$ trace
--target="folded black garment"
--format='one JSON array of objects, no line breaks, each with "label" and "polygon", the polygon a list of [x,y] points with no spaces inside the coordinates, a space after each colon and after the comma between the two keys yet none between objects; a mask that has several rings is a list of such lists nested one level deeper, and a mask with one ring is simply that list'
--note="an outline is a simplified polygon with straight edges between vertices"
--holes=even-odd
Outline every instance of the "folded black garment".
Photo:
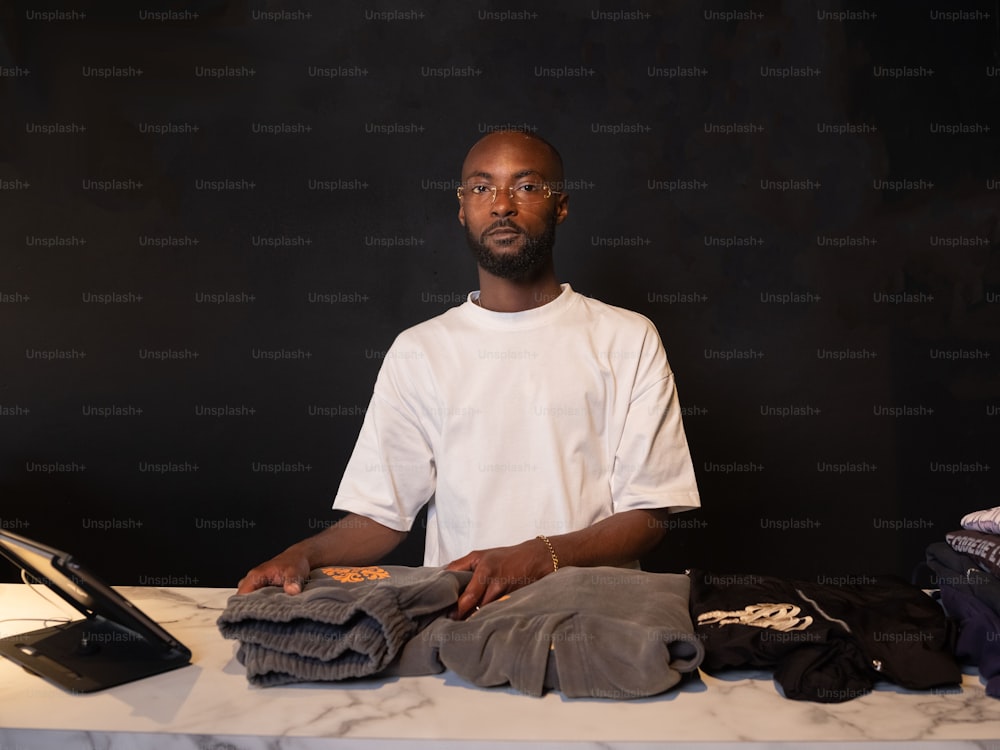
[{"label": "folded black garment", "polygon": [[223,637],[240,641],[236,657],[246,668],[249,682],[260,687],[298,682],[327,681],[376,675],[388,670],[395,674],[432,674],[444,669],[435,661],[422,662],[402,658],[403,646],[433,620],[449,611],[455,603],[472,573],[447,571],[441,568],[392,566],[374,567],[328,567],[312,571],[300,594],[288,595],[279,587],[265,587],[249,594],[232,596],[217,623]]},{"label": "folded black garment", "polygon": [[836,585],[752,575],[716,575],[702,571],[691,571],[691,612],[697,634],[704,640],[705,654],[702,668],[709,672],[733,668],[770,668],[788,698],[821,702],[841,702],[867,693],[877,680],[887,680],[914,690],[957,684],[962,676],[953,654],[956,629],[935,601],[912,585],[891,576],[865,577],[865,582]]},{"label": "folded black garment", "polygon": [[696,672],[704,650],[695,635],[688,612],[689,581],[685,575],[649,573],[637,570],[603,566],[599,567],[566,567],[488,604],[462,622],[441,617],[407,645],[408,655],[418,648],[436,655],[417,658],[421,663],[438,659],[449,669],[470,682],[484,687],[508,685],[523,693],[539,697],[548,689],[558,690],[567,697],[640,698],[661,693],[679,684],[683,675]]},{"label": "folded black garment", "polygon": [[865,656],[855,641],[849,638],[835,637],[823,644],[804,643],[786,653],[774,669],[774,678],[782,688],[784,694],[788,699],[829,703],[843,702],[870,692],[874,684]]}]

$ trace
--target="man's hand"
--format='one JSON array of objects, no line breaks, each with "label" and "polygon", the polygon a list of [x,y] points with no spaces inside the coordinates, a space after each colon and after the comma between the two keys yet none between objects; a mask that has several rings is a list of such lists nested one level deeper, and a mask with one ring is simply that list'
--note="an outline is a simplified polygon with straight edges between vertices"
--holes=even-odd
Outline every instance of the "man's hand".
[{"label": "man's hand", "polygon": [[407,532],[391,529],[363,516],[349,513],[336,523],[318,534],[293,545],[280,554],[251,570],[239,583],[237,593],[245,594],[267,586],[283,586],[285,593],[294,595],[301,592],[303,583],[308,577],[312,569],[328,565],[360,566],[373,564],[391,551],[407,536]]},{"label": "man's hand", "polygon": [[302,589],[302,583],[309,576],[311,568],[306,555],[292,547],[268,561],[254,568],[239,582],[237,594],[245,594],[267,586],[283,586],[285,593],[292,595],[300,593]]},{"label": "man's hand", "polygon": [[472,571],[473,575],[457,603],[456,619],[462,619],[479,607],[495,600],[548,574],[553,572],[552,558],[544,542],[539,539],[533,539],[514,546],[502,547],[474,551],[448,564],[445,569],[455,571]]},{"label": "man's hand", "polygon": [[[579,566],[628,565],[654,548],[665,536],[669,520],[669,510],[661,508],[629,510],[614,514],[584,529],[548,538],[562,567]],[[458,602],[457,618],[464,618],[478,606],[494,601],[505,594],[553,572],[553,560],[545,541],[535,538],[514,546],[474,551],[450,563],[446,569],[473,571],[473,576]]]}]

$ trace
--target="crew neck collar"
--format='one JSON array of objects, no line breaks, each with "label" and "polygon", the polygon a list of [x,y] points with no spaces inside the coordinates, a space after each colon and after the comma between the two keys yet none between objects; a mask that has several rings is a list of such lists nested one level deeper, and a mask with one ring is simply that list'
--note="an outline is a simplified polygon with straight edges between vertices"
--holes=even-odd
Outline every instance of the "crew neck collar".
[{"label": "crew neck collar", "polygon": [[574,304],[575,300],[579,295],[573,291],[569,283],[561,283],[561,294],[553,300],[538,307],[516,312],[499,312],[480,307],[476,302],[481,291],[477,290],[469,293],[465,304],[461,306],[462,311],[478,324],[500,329],[523,329],[539,327],[547,324]]}]

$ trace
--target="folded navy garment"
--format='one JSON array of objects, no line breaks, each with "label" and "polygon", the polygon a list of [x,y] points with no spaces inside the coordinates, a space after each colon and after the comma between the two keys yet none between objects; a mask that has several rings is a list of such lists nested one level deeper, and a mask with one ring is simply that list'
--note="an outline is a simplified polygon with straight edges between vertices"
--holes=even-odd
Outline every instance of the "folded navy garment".
[{"label": "folded navy garment", "polygon": [[428,674],[443,671],[436,660],[399,659],[404,646],[423,628],[453,607],[472,573],[447,571],[441,568],[393,566],[371,567],[330,567],[313,570],[298,595],[287,595],[280,586],[265,587],[249,594],[232,596],[217,623],[223,637],[240,641],[237,658],[246,668],[251,685],[269,686],[308,681],[328,681],[371,676],[390,669],[393,674]]},{"label": "folded navy garment", "polygon": [[441,617],[432,623],[405,648],[421,664],[437,660],[463,678],[480,686],[508,685],[523,693],[539,697],[548,689],[558,690],[568,697],[637,698],[658,694],[678,684],[683,674],[696,671],[704,650],[694,631],[688,611],[689,581],[685,575],[653,573],[607,566],[582,568],[566,567],[482,607],[463,622]]},{"label": "folded navy garment", "polygon": [[1000,698],[1000,616],[988,606],[970,593],[965,593],[951,586],[943,585],[941,589],[942,602],[948,614],[958,620],[960,629],[956,649],[958,658],[977,667],[982,677],[987,680],[986,693],[994,698]]}]

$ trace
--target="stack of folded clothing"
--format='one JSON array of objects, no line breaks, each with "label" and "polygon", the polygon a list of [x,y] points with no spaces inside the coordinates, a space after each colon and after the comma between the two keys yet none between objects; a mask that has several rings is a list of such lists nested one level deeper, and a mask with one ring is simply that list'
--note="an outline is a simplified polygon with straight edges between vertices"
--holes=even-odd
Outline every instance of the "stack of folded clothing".
[{"label": "stack of folded clothing", "polygon": [[933,584],[939,588],[944,609],[959,622],[959,633],[955,653],[961,660],[976,665],[986,682],[987,695],[1000,698],[1000,506],[966,514],[961,521],[961,530],[946,533],[945,542],[933,542],[927,549],[927,564],[935,574]]},{"label": "stack of folded clothing", "polygon": [[842,583],[820,583],[754,575],[718,575],[691,570],[691,616],[706,648],[702,668],[709,673],[730,669],[762,668],[772,670],[786,698],[829,703],[842,702],[868,693],[880,679],[912,689],[925,689],[958,684],[962,676],[953,654],[955,629],[937,603],[918,588],[891,576],[850,576]]},{"label": "stack of folded clothing", "polygon": [[[465,620],[438,619],[414,640],[415,648],[433,652],[444,666],[478,686],[510,686],[523,693],[538,697],[551,688],[568,697],[631,699],[659,694],[677,685],[686,675],[696,673],[705,650],[695,635],[688,610],[689,582],[687,576],[604,566],[583,568],[568,566],[484,606]],[[425,656],[414,659],[420,663],[432,660]]]},{"label": "stack of folded clothing", "polygon": [[440,568],[411,568],[402,566],[366,567],[330,567],[313,570],[298,595],[288,595],[279,587],[266,587],[245,595],[233,595],[217,623],[223,637],[240,641],[237,658],[246,668],[249,682],[260,687],[308,681],[329,681],[383,674],[432,674],[443,670],[439,663],[405,660],[402,653],[406,644],[428,624],[452,608],[472,573],[447,571]]},{"label": "stack of folded clothing", "polygon": [[696,638],[688,610],[689,579],[684,575],[651,573],[614,567],[564,568],[483,606],[465,621],[447,617],[472,573],[447,571],[442,568],[383,567],[325,568],[313,571],[298,595],[290,596],[277,586],[231,597],[217,624],[224,637],[241,641],[236,655],[252,684],[262,686],[374,676],[434,674],[447,668],[479,686],[508,685],[536,697],[553,688],[570,697],[638,698],[666,691],[688,674],[695,674],[703,656],[702,643]]}]

